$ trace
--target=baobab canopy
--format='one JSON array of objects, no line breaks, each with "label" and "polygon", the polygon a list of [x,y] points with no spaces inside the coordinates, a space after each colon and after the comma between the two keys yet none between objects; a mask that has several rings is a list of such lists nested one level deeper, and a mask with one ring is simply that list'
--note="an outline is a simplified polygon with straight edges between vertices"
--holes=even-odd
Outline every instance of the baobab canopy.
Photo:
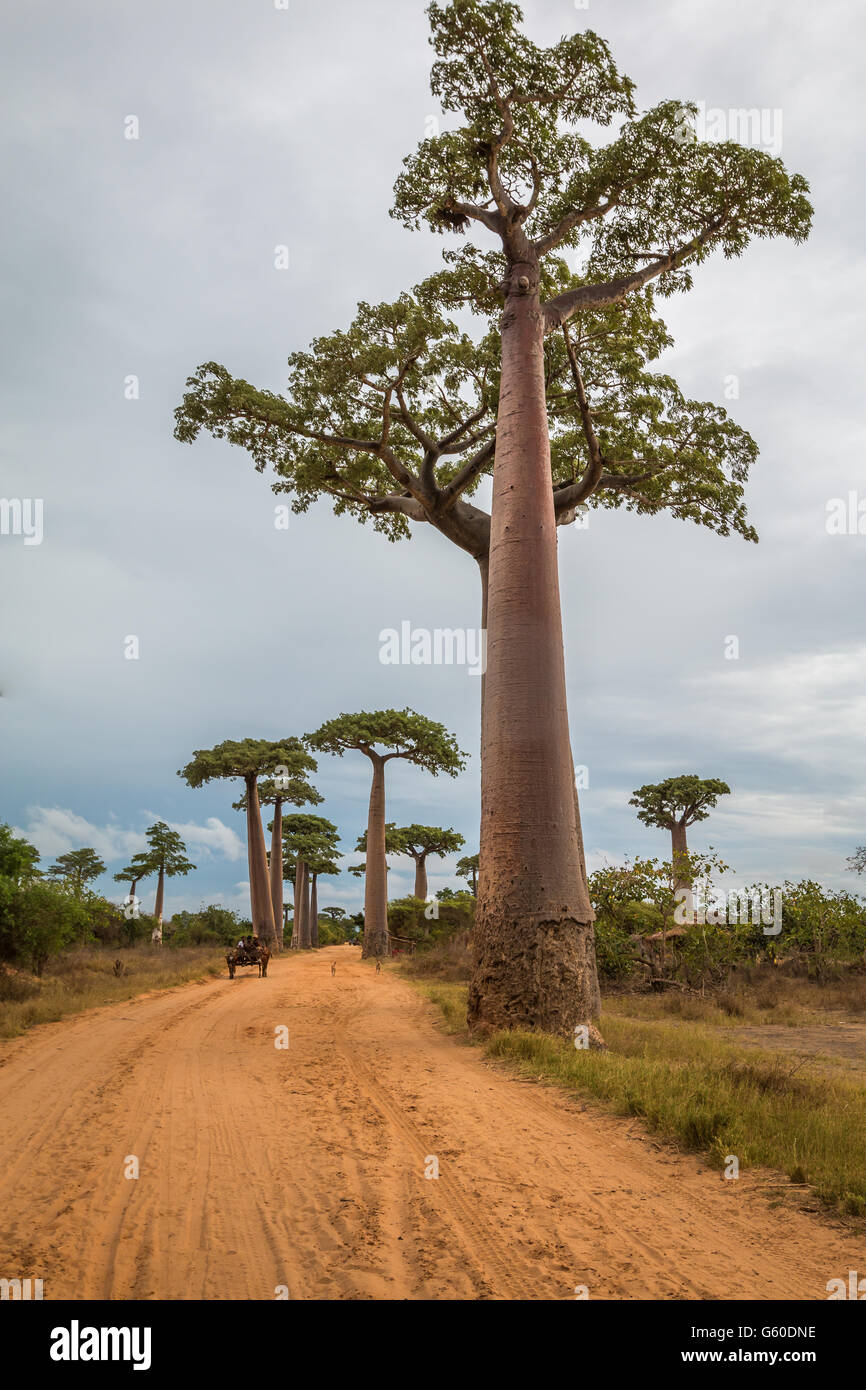
[{"label": "baobab canopy", "polygon": [[636,790],[629,803],[637,808],[638,819],[648,826],[670,829],[677,823],[687,826],[707,818],[720,796],[730,794],[730,787],[723,781],[716,779],[702,779],[693,774],[667,778],[659,784],[648,784]]},{"label": "baobab canopy", "polygon": [[[258,471],[275,470],[274,492],[291,495],[293,510],[303,513],[319,495],[330,498],[336,514],[350,514],[396,540],[410,535],[409,521],[427,522],[478,559],[489,547],[489,515],[470,499],[493,468],[499,388],[499,337],[491,325],[502,304],[491,286],[504,274],[504,258],[487,256],[479,267],[459,257],[456,268],[436,274],[388,305],[360,304],[349,329],[316,339],[308,351],[291,354],[286,398],[256,388],[213,361],[198,367],[176,412],[176,438],[192,443],[203,429],[248,451]],[[647,288],[615,307],[580,309],[565,329],[547,338],[545,352],[554,502],[558,522],[570,522],[578,505],[613,507],[651,513],[665,509],[726,535],[734,529],[749,540],[757,538],[746,518],[742,492],[758,446],[721,406],[687,399],[671,376],[649,371],[649,365],[672,341]],[[543,282],[550,296],[578,282],[563,259],[551,256],[544,265]],[[486,316],[479,339],[473,340],[443,311],[465,303]]]},{"label": "baobab canopy", "polygon": [[[613,303],[656,278],[663,294],[691,287],[691,269],[718,247],[727,257],[739,255],[753,237],[784,235],[800,242],[808,233],[812,216],[804,177],[788,174],[779,159],[732,141],[706,142],[694,138],[687,121],[697,108],[677,100],[664,100],[643,114],[637,111],[632,80],[619,73],[606,43],[591,30],[570,34],[548,49],[540,48],[520,31],[521,10],[506,0],[459,0],[447,5],[432,3],[428,10],[437,60],[431,72],[431,89],[445,111],[463,118],[460,127],[426,138],[406,161],[395,188],[394,216],[411,228],[426,222],[436,231],[461,230],[474,223],[494,235],[511,261],[537,261],[555,249],[569,247],[584,254],[586,281],[547,300],[543,306],[546,331],[553,331],[579,308]],[[615,118],[621,123],[608,144],[587,139],[585,122],[608,127]]]},{"label": "baobab canopy", "polygon": [[289,774],[316,770],[315,760],[296,737],[280,741],[248,739],[239,741],[225,740],[211,749],[196,750],[191,761],[178,773],[191,787],[199,787],[212,780],[224,778],[247,780],[273,774],[279,766],[286,766]]},{"label": "baobab canopy", "polygon": [[442,724],[408,709],[343,714],[325,723],[305,737],[311,748],[341,756],[347,750],[358,750],[373,758],[389,761],[395,758],[410,761],[436,776],[440,771],[454,777],[465,767],[465,758],[453,737]]}]

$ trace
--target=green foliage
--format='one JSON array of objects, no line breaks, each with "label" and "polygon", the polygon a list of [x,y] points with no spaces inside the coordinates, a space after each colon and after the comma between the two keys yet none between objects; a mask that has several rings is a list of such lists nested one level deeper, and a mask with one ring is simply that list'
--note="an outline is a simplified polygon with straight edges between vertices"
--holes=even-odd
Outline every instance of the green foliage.
[{"label": "green foliage", "polygon": [[[455,852],[465,844],[464,838],[452,829],[414,824],[398,828],[394,822],[386,823],[385,846],[386,854],[405,854],[416,860],[427,858],[430,854],[441,856]],[[367,848],[366,829],[358,838],[356,850],[366,854]],[[366,870],[366,864],[351,866],[349,871],[358,877]]]},{"label": "green foliage", "polygon": [[[87,908],[75,895],[68,892],[60,884],[36,880],[14,886],[12,891],[0,891],[0,942],[5,957],[26,962],[36,976],[41,977],[45,965],[50,957],[57,954],[87,932],[88,918]],[[7,878],[6,885],[14,882]]]},{"label": "green foliage", "polygon": [[445,828],[413,824],[397,829],[400,845],[400,851],[413,857],[427,856],[431,854],[441,857],[455,852],[465,844],[464,837],[451,828]]},{"label": "green foliage", "polygon": [[[295,813],[282,817],[283,879],[294,883],[298,856],[306,863],[310,872],[322,876],[338,875],[342,870],[336,860],[341,857],[337,850],[339,838],[337,827],[326,818],[308,813]],[[268,830],[274,829],[272,821]]]},{"label": "green foliage", "polygon": [[438,901],[443,902],[464,905],[468,908],[474,910],[474,894],[467,890],[461,889],[456,890],[448,886],[445,886],[436,892],[435,896]]},{"label": "green foliage", "polygon": [[726,783],[717,779],[702,779],[693,774],[667,778],[659,784],[648,784],[638,789],[628,803],[637,807],[638,819],[648,826],[670,829],[677,823],[687,826],[707,818],[720,796],[730,794],[730,788]]},{"label": "green foliage", "polygon": [[[385,829],[385,844],[386,854],[403,853],[403,832],[397,828],[395,822],[386,822]],[[367,834],[366,829],[359,835],[355,846],[355,850],[366,854],[367,848]],[[363,871],[365,866],[361,865],[355,865],[350,868],[350,872]]]},{"label": "green foliage", "polygon": [[477,886],[477,877],[479,869],[479,855],[475,854],[460,858],[457,863],[455,871],[457,876],[469,879],[472,889],[473,896],[475,894]]},{"label": "green foliage", "polygon": [[129,947],[151,935],[149,923],[140,915],[127,917],[116,904],[101,896],[89,893],[83,898],[84,920],[82,939],[94,940],[102,945],[119,945]]},{"label": "green foliage", "polygon": [[172,947],[195,946],[212,943],[226,947],[234,945],[243,935],[252,930],[252,924],[237,913],[218,905],[212,904],[193,913],[180,911],[174,914],[165,934],[165,943]]},{"label": "green foliage", "polygon": [[0,823],[0,877],[9,878],[18,884],[29,881],[40,873],[37,867],[40,857],[38,850],[25,839],[15,836],[10,826],[6,823]]},{"label": "green foliage", "polygon": [[[779,158],[732,143],[695,140],[687,122],[695,107],[670,99],[639,115],[635,107],[632,82],[618,72],[606,43],[591,31],[577,32],[542,50],[520,31],[521,10],[503,0],[458,0],[448,5],[433,3],[428,10],[437,60],[431,74],[431,88],[446,112],[455,113],[463,125],[422,141],[396,182],[393,215],[411,228],[426,222],[436,231],[463,231],[473,221],[500,235],[516,256],[521,239],[542,256],[559,245],[581,248],[595,282],[632,275],[637,268],[662,277],[662,294],[691,287],[691,268],[718,246],[727,257],[740,255],[753,237],[783,235],[801,242],[809,232],[811,212],[803,176],[789,176]],[[606,126],[621,117],[615,137],[605,145],[591,126]]]},{"label": "green foliage", "polygon": [[[831,964],[863,959],[866,952],[866,904],[861,897],[842,890],[836,891],[828,890],[812,880],[803,880],[797,883],[786,881],[782,888],[782,932],[778,938],[770,939],[769,948],[787,954],[793,949],[809,960],[814,973],[820,977]],[[769,893],[768,885],[756,885],[749,891]]]},{"label": "green foliage", "polygon": [[130,884],[134,882],[139,882],[145,878],[150,876],[159,869],[150,852],[140,852],[131,857],[128,867],[113,875],[115,881]]},{"label": "green foliage", "polygon": [[[245,780],[271,776],[279,766],[287,767],[289,775],[316,770],[316,763],[298,738],[293,737],[280,741],[248,739],[238,741],[226,740],[211,749],[195,751],[192,760],[177,773],[192,787],[199,787],[213,780],[225,778]],[[304,800],[316,800],[314,795]]]},{"label": "green foliage", "polygon": [[[609,866],[589,876],[590,895],[596,914],[596,948],[600,975],[609,979],[622,979],[649,970],[651,978],[674,978],[690,983],[722,983],[736,965],[752,965],[758,960],[800,959],[819,981],[833,968],[866,959],[866,904],[861,897],[842,891],[828,890],[811,880],[787,881],[780,888],[758,883],[730,893],[723,904],[714,879],[730,867],[711,854],[687,856],[695,894],[695,920],[679,926],[672,863],[639,858],[622,866]],[[775,925],[772,908],[781,904],[781,931],[764,930]],[[651,934],[677,930],[666,942],[646,940]]]},{"label": "green foliage", "polygon": [[[475,222],[496,237],[497,249],[445,250],[446,268],[386,305],[361,302],[351,324],[290,355],[286,397],[255,387],[213,360],[197,368],[176,411],[175,438],[192,443],[203,430],[247,450],[259,472],[272,467],[295,512],[305,512],[317,497],[396,540],[410,535],[410,521],[426,521],[477,559],[489,549],[489,516],[468,500],[493,467],[500,370],[499,319],[510,266],[533,265],[547,330],[546,363],[554,497],[558,522],[572,520],[576,505],[670,514],[726,535],[757,539],[744,509],[744,486],[758,450],[753,439],[713,403],[687,400],[671,377],[646,371],[671,338],[653,313],[652,283],[660,296],[690,288],[693,269],[715,250],[738,257],[753,238],[782,235],[801,242],[810,231],[807,182],[767,153],[733,143],[698,141],[688,122],[697,108],[671,99],[639,114],[630,79],[619,73],[606,43],[590,30],[571,34],[545,50],[521,32],[521,10],[504,0],[459,0],[429,6],[435,60],[431,88],[459,126],[423,141],[396,182],[393,215],[408,226],[461,232]],[[468,309],[483,320],[470,335],[449,315]],[[614,122],[617,134],[605,144],[598,129]],[[561,252],[576,251],[574,270]]]},{"label": "green foliage", "polygon": [[[575,33],[548,50],[539,49],[517,29],[523,16],[517,6],[498,0],[488,3],[461,3],[430,5],[428,12],[437,60],[431,72],[431,89],[445,111],[460,114],[466,123],[459,129],[427,138],[407,160],[396,186],[394,216],[416,228],[424,219],[435,231],[464,230],[468,218],[464,204],[490,203],[490,159],[495,157],[495,171],[515,197],[527,204],[523,221],[539,234],[559,218],[569,202],[584,205],[595,203],[606,187],[589,142],[565,128],[591,120],[607,126],[614,116],[633,114],[632,83],[618,74],[606,44],[590,31]],[[540,178],[546,184],[530,218],[527,205]],[[500,133],[506,117],[512,129],[508,141],[500,145]]]},{"label": "green foliage", "polygon": [[147,829],[146,836],[150,849],[146,858],[151,866],[151,872],[163,872],[166,877],[185,876],[197,867],[186,859],[186,847],[179,833],[173,830],[164,822],[159,821]]},{"label": "green foliage", "polygon": [[[176,412],[176,438],[191,443],[203,429],[248,451],[258,472],[272,466],[280,480],[273,490],[292,494],[294,511],[303,513],[320,494],[331,496],[336,514],[348,513],[373,525],[394,540],[409,535],[408,512],[396,486],[407,471],[417,478],[429,449],[424,440],[437,441],[438,482],[443,486],[455,479],[465,451],[493,434],[497,394],[497,356],[492,338],[478,345],[441,313],[423,284],[417,292],[403,294],[394,303],[374,306],[361,302],[350,328],[314,340],[309,351],[289,355],[288,401],[233,378],[220,363],[204,363],[189,380],[183,402]],[[461,491],[473,492],[481,475],[467,478]]]},{"label": "green foliage", "polygon": [[855,851],[853,855],[848,858],[847,863],[850,870],[859,874],[866,872],[866,846],[860,846]]},{"label": "green foliage", "polygon": [[[257,787],[259,803],[261,807],[275,805],[278,799],[283,804],[303,805],[308,804],[321,804],[324,798],[302,774],[298,773],[294,775],[283,774],[278,781],[272,778],[265,778],[259,781]],[[233,809],[246,813],[247,805],[247,798],[245,790],[238,800],[233,803]]]},{"label": "green foliage", "polygon": [[[336,945],[357,940],[358,930],[356,924],[340,909],[322,909],[318,918],[318,932],[319,946]],[[338,918],[332,915],[336,911],[342,915]]]},{"label": "green foliage", "polygon": [[430,904],[412,895],[390,901],[388,905],[388,931],[394,936],[414,941],[418,949],[426,949],[448,940],[458,933],[471,931],[474,920],[475,900],[470,893],[456,894],[444,890],[438,896],[434,916]]},{"label": "green foliage", "polygon": [[[410,536],[409,520],[426,520],[475,556],[488,548],[489,516],[467,500],[493,468],[499,384],[499,295],[490,289],[504,275],[505,258],[488,253],[483,269],[452,255],[452,268],[429,277],[393,305],[361,305],[349,329],[315,341],[308,354],[292,354],[287,402],[234,379],[219,363],[204,364],[190,380],[178,416],[177,437],[191,443],[203,429],[248,451],[259,471],[272,466],[278,478],[273,491],[291,495],[293,510],[303,513],[318,496],[330,497],[336,514],[348,513],[397,540]],[[582,488],[581,505],[654,513],[664,509],[726,535],[733,530],[754,541],[743,503],[744,486],[758,451],[753,439],[718,406],[686,399],[670,377],[649,372],[648,365],[673,340],[654,311],[652,290],[646,287],[620,305],[580,308],[564,332],[548,336],[545,351],[554,496],[560,518],[566,518],[572,492],[590,466],[589,438],[576,393],[575,372],[579,372],[606,469]],[[582,283],[561,257],[550,256],[542,268],[543,291],[551,298]],[[489,320],[475,341],[460,332],[444,311],[468,303]]]},{"label": "green foliage", "polygon": [[65,853],[59,856],[49,872],[53,877],[61,880],[77,898],[81,898],[88,883],[92,881],[106,871],[106,865],[92,848],[87,847]]},{"label": "green foliage", "polygon": [[324,723],[313,733],[306,735],[306,741],[316,750],[342,756],[346,750],[358,750],[372,757],[381,757],[384,762],[399,757],[422,767],[434,776],[441,772],[455,777],[465,766],[465,758],[455,741],[442,724],[406,708],[400,711],[390,710],[344,714]]}]

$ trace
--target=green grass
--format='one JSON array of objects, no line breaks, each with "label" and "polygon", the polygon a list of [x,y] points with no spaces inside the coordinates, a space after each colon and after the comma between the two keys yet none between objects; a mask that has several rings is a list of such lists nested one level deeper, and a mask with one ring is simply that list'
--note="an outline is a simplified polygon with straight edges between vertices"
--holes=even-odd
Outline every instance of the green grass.
[{"label": "green grass", "polygon": [[467,995],[468,991],[466,984],[438,981],[433,983],[423,982],[413,980],[419,991],[439,1008],[443,1016],[447,1032],[454,1034],[467,1034],[466,1023]]},{"label": "green grass", "polygon": [[[514,1066],[520,1073],[543,1079],[592,1098],[614,1113],[638,1117],[651,1131],[687,1150],[702,1153],[713,1166],[723,1167],[728,1155],[737,1155],[741,1169],[757,1166],[774,1169],[796,1183],[808,1183],[826,1208],[853,1217],[866,1216],[866,1089],[847,1080],[819,1077],[791,1059],[753,1048],[745,1054],[708,1027],[687,1022],[641,1019],[606,1013],[600,1026],[608,1048],[603,1052],[580,1050],[553,1036],[528,1032],[499,1032],[486,1041],[485,1052]],[[439,983],[417,986],[442,1010],[448,1032],[465,1034],[466,985]]]},{"label": "green grass", "polygon": [[[70,952],[51,960],[41,982],[21,971],[8,972],[0,977],[0,1038],[17,1036],[36,1024],[58,1021],[68,1015],[102,1005],[121,1001],[150,990],[167,988],[197,980],[206,980],[226,971],[224,955],[214,946],[159,948],[148,945],[129,950],[86,948]],[[113,974],[115,959],[123,961],[124,971],[119,977]]]},{"label": "green grass", "polygon": [[703,1023],[722,1028],[750,1025],[778,1024],[794,1027],[810,1021],[814,1015],[797,1003],[787,1000],[764,1003],[744,993],[725,991],[703,997],[671,990],[656,994],[627,993],[606,995],[603,1001],[606,1015],[623,1016],[651,1021],[678,1020]]}]

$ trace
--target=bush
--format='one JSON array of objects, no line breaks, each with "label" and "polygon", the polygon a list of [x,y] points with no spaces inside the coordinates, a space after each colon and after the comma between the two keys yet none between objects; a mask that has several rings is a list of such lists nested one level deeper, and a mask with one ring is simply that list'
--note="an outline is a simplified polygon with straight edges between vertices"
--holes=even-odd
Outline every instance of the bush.
[{"label": "bush", "polygon": [[242,918],[235,912],[216,905],[210,905],[197,913],[177,912],[164,929],[164,944],[173,947],[208,945],[227,947],[235,944],[241,936],[252,932],[252,923]]},{"label": "bush", "polygon": [[48,959],[68,946],[87,930],[87,916],[85,907],[60,885],[48,882],[35,881],[17,887],[3,895],[3,938],[4,950],[11,953],[13,959],[27,963],[37,977],[41,976]]},{"label": "bush", "polygon": [[475,899],[471,893],[456,893],[452,891],[445,898],[437,896],[433,903],[411,896],[393,900],[388,905],[388,928],[392,936],[413,941],[418,949],[428,949],[457,935],[470,933],[474,922]]}]

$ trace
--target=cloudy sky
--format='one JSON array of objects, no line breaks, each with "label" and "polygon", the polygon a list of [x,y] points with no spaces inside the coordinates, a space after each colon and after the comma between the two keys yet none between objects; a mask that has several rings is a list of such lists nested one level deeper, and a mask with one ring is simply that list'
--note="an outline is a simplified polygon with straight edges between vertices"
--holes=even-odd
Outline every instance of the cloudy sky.
[{"label": "cloudy sky", "polygon": [[[430,93],[426,16],[409,0],[152,0],[145,6],[109,0],[6,7],[2,64],[3,264],[0,495],[43,500],[43,543],[0,534],[2,782],[0,813],[48,855],[91,844],[116,872],[157,817],[181,829],[199,872],[170,886],[167,910],[213,901],[247,910],[244,830],[227,783],[192,792],[175,775],[194,750],[227,738],[299,735],[342,710],[409,705],[447,724],[473,758],[459,782],[391,765],[388,819],[455,826],[478,847],[478,681],[458,667],[382,666],[378,633],[386,627],[477,627],[478,589],[473,562],[423,526],[398,546],[322,505],[277,531],[272,492],[242,452],[205,438],[190,448],[172,440],[173,414],[189,372],[209,359],[270,390],[283,388],[287,353],[350,321],[357,300],[389,300],[436,268],[442,243],[427,232],[409,233],[388,217],[393,179],[438,109]],[[733,793],[693,835],[693,848],[716,847],[744,880],[813,876],[832,886],[856,886],[844,860],[866,837],[866,632],[863,625],[866,534],[857,534],[856,503],[866,506],[861,309],[864,301],[862,64],[866,11],[854,0],[588,0],[534,0],[524,6],[529,33],[541,43],[586,26],[606,37],[644,108],[663,98],[693,99],[711,112],[764,111],[764,141],[810,181],[817,216],[809,243],[763,242],[738,261],[710,260],[689,296],[660,302],[677,344],[661,361],[691,397],[723,403],[761,445],[748,496],[758,547],[668,519],[594,513],[587,528],[559,533],[574,760],[589,770],[582,811],[590,864],[667,850],[664,833],[644,829],[627,803],[635,786],[685,771],[726,779]],[[367,761],[322,758],[317,782],[348,851],[366,821]],[[320,901],[357,908],[362,885],[346,874],[323,885]],[[827,533],[828,504],[854,493],[855,523],[846,534]],[[409,861],[394,863],[391,893],[410,889]],[[432,888],[453,881],[453,860],[430,874]],[[289,247],[289,269],[275,269],[275,246]],[[139,659],[124,657],[128,637],[138,637]]]}]

